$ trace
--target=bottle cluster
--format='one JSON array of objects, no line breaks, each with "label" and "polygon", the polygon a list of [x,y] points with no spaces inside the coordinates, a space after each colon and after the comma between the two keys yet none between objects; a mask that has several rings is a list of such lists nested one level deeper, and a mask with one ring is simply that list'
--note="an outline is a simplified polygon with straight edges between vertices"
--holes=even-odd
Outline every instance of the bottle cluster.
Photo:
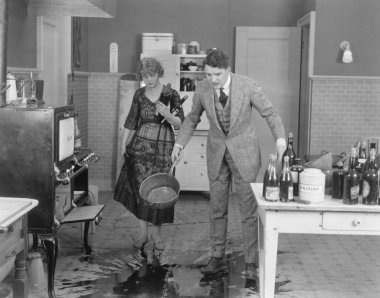
[{"label": "bottle cluster", "polygon": [[276,154],[270,154],[268,167],[264,175],[263,184],[263,193],[262,195],[265,200],[274,202],[277,201],[287,202],[294,201],[294,197],[298,196],[299,186],[299,176],[303,169],[300,158],[297,158],[293,145],[293,134],[289,132],[287,144],[287,148],[282,157],[282,165],[281,170],[278,174],[276,163]]},{"label": "bottle cluster", "polygon": [[333,186],[332,197],[336,199],[342,199],[344,204],[348,204],[351,205],[360,203],[360,199],[363,204],[372,205],[376,205],[380,204],[379,181],[379,168],[376,156],[376,148],[371,148],[367,158],[367,153],[366,142],[362,140],[358,153],[356,148],[352,146],[350,156],[349,165],[346,171],[341,164],[333,173]]}]

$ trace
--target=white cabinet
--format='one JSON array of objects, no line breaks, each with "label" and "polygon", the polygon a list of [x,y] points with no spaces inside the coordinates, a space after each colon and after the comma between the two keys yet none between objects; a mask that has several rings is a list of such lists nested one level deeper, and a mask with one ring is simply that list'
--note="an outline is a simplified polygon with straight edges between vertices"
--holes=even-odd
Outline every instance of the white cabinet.
[{"label": "white cabinet", "polygon": [[[183,107],[185,116],[191,111],[192,99],[197,83],[201,80],[205,78],[204,67],[203,62],[206,55],[189,55],[167,54],[157,54],[151,55],[145,54],[141,54],[141,58],[146,57],[153,57],[160,61],[164,69],[164,74],[160,81],[165,84],[170,83],[172,88],[178,91],[182,99],[186,94],[189,98],[184,102]],[[204,113],[198,126],[196,131],[184,150],[182,159],[176,167],[175,177],[180,181],[181,190],[196,191],[209,191],[209,186],[207,173],[206,156],[206,152],[207,132],[209,128],[209,123],[205,113]],[[189,70],[190,61],[197,65],[197,70]]]},{"label": "white cabinet", "polygon": [[206,153],[207,131],[196,131],[184,150],[183,151],[183,155],[181,160],[176,167],[176,171],[175,175],[178,180],[180,184],[181,190],[202,191],[209,191],[209,183],[207,174]]}]

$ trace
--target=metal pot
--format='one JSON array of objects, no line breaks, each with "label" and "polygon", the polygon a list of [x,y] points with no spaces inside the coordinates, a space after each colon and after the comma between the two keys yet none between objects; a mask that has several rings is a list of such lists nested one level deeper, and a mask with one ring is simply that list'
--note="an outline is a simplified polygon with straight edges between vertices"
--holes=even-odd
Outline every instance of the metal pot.
[{"label": "metal pot", "polygon": [[150,206],[155,209],[165,209],[174,206],[174,205],[178,199],[180,190],[180,186],[178,181],[172,174],[176,163],[173,163],[169,173],[157,173],[147,177],[143,181],[140,186],[139,192],[142,199]]}]

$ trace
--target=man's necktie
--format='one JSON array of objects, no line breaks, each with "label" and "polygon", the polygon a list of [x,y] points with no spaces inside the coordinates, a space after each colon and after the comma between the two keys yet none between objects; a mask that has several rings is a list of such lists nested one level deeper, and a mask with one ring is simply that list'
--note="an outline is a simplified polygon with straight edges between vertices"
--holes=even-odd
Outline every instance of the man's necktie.
[{"label": "man's necktie", "polygon": [[220,93],[219,100],[223,107],[225,106],[228,96],[223,92],[223,88],[220,88]]}]

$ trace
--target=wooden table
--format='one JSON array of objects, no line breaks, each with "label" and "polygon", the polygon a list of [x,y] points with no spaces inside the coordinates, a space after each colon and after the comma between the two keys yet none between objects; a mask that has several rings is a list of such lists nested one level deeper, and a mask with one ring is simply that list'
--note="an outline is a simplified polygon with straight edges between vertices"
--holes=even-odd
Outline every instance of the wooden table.
[{"label": "wooden table", "polygon": [[36,200],[24,198],[0,197],[0,266],[5,265],[10,258],[15,258],[15,277],[13,285],[13,297],[28,297],[28,283],[26,271],[26,258],[28,251],[28,244],[27,213],[36,206],[38,205],[38,201]]},{"label": "wooden table", "polygon": [[312,203],[308,205],[292,202],[271,202],[265,201],[262,197],[262,183],[251,183],[252,188],[258,205],[259,227],[259,249],[260,283],[260,296],[273,298],[274,296],[278,241],[278,233],[328,234],[363,235],[380,235],[380,205],[374,205],[370,206],[361,204],[353,205],[347,205],[343,204],[342,200],[333,199],[326,195],[324,201],[319,203]]}]

